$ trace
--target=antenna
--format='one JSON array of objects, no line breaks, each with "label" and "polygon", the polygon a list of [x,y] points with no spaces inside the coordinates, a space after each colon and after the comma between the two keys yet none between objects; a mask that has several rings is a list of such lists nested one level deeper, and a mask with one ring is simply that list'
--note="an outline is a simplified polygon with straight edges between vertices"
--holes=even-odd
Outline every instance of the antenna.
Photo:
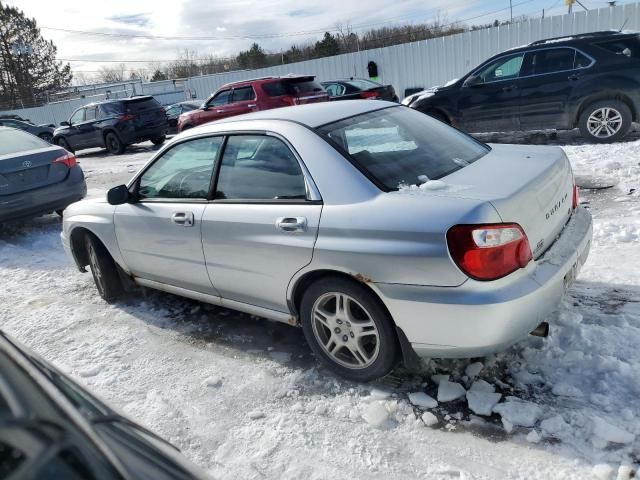
[{"label": "antenna", "polygon": [[619,31],[620,32],[622,32],[624,28],[628,22],[629,21],[629,17],[627,17],[624,22]]}]

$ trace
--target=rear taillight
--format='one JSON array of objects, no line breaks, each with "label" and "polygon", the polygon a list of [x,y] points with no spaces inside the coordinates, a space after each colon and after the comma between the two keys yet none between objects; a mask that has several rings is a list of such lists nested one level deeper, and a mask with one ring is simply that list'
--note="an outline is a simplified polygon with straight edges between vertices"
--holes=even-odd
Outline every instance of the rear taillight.
[{"label": "rear taillight", "polygon": [[526,266],[533,257],[527,237],[520,225],[512,223],[504,224],[474,225],[457,225],[449,229],[447,233],[447,243],[451,256],[460,269],[471,278],[484,281],[498,279]]},{"label": "rear taillight", "polygon": [[64,164],[65,165],[69,168],[75,167],[77,163],[75,155],[67,152],[66,154],[57,158],[52,161],[52,163]]},{"label": "rear taillight", "polygon": [[120,121],[124,121],[131,120],[136,118],[136,115],[130,114],[122,114],[118,116],[118,118]]},{"label": "rear taillight", "polygon": [[572,208],[576,209],[579,204],[579,195],[578,188],[576,184],[574,179],[573,187],[573,191]]},{"label": "rear taillight", "polygon": [[375,99],[380,97],[380,95],[378,92],[364,91],[360,93],[360,97],[364,99]]}]

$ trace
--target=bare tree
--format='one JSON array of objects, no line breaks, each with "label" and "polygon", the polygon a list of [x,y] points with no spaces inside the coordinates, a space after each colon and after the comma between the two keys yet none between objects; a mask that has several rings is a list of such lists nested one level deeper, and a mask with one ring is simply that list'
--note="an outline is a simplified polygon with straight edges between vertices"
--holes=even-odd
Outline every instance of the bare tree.
[{"label": "bare tree", "polygon": [[110,67],[104,66],[100,68],[97,77],[99,81],[106,83],[110,83],[121,82],[125,80],[126,65],[122,63],[116,66]]}]

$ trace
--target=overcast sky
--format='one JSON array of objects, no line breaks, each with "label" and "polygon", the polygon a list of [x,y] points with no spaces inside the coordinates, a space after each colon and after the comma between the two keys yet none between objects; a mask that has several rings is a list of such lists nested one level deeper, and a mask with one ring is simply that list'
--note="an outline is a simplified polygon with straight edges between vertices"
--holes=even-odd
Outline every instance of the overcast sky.
[{"label": "overcast sky", "polygon": [[[299,0],[68,0],[61,1],[42,0],[5,0],[5,2],[21,8],[27,15],[36,19],[45,37],[54,41],[58,48],[58,58],[84,61],[70,63],[76,72],[84,71],[89,75],[107,63],[94,63],[87,60],[104,61],[152,60],[169,61],[175,58],[177,51],[187,48],[197,51],[199,55],[228,56],[248,47],[255,40],[269,52],[287,48],[293,43],[319,39],[322,34],[314,32],[334,28],[339,23],[353,25],[355,31],[388,25],[426,22],[439,18],[450,22],[488,14],[466,22],[478,24],[509,18],[509,0],[330,0],[307,2]],[[563,0],[513,0],[514,16],[522,15],[539,16],[544,8],[553,15],[566,11]],[[82,35],[51,30],[44,27],[109,33],[183,37],[216,37],[216,40],[170,40]],[[582,0],[588,7],[595,8],[605,6],[605,1]],[[148,68],[146,63],[127,63],[127,68]],[[249,35],[277,35],[272,38],[248,39]]]}]

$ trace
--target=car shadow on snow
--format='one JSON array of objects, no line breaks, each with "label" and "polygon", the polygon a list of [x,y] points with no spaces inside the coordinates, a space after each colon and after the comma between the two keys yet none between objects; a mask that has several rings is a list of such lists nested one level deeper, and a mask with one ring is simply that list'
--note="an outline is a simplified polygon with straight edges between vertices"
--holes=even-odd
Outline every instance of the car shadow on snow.
[{"label": "car shadow on snow", "polygon": [[[122,155],[115,155],[103,148],[93,148],[80,151],[75,154],[78,160],[82,160],[84,158],[111,158],[117,159],[121,157]],[[152,153],[160,149],[164,144],[156,146],[149,142],[127,146],[123,155],[128,155],[140,153]]]},{"label": "car shadow on snow", "polygon": [[[531,131],[498,132],[478,133],[472,133],[473,137],[485,143],[519,144],[534,145],[551,145],[564,146],[571,145],[575,146],[580,145],[591,145],[595,143],[582,137],[578,129],[571,130],[553,130]],[[619,142],[632,142],[640,139],[640,125],[634,124],[631,131]]]}]

